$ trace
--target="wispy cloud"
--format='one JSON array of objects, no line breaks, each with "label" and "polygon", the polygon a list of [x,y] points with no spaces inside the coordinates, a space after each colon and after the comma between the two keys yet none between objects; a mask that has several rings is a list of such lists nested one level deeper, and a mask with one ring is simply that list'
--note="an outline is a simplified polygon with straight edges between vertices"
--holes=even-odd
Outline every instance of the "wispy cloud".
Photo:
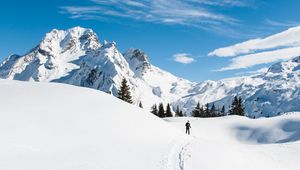
[{"label": "wispy cloud", "polygon": [[243,7],[249,5],[248,0],[174,0],[125,0],[127,1],[119,0],[89,0],[95,3],[91,6],[65,6],[61,7],[61,12],[69,14],[71,18],[86,19],[116,17],[121,17],[140,21],[158,23],[172,25],[183,25],[195,27],[208,30],[214,30],[222,25],[225,30],[227,28],[223,24],[234,25],[238,23],[238,20],[229,16],[214,11],[208,6],[235,7]]},{"label": "wispy cloud", "polygon": [[294,27],[282,32],[263,38],[254,39],[250,40],[230,46],[217,49],[213,51],[208,54],[209,56],[224,57],[234,57],[230,61],[229,65],[218,70],[219,71],[232,70],[244,68],[248,68],[256,65],[270,63],[282,60],[286,60],[300,55],[300,26]]},{"label": "wispy cloud", "polygon": [[265,64],[283,60],[287,60],[293,58],[300,55],[300,47],[289,47],[291,48],[287,48],[269,51],[256,53],[242,56],[239,56],[232,59],[230,65],[222,68],[216,71],[222,71],[239,69],[244,68],[248,68],[257,65],[261,64]]},{"label": "wispy cloud", "polygon": [[217,6],[241,6],[239,7],[251,6],[254,4],[250,2],[252,1],[246,0],[191,0],[189,1],[197,2],[203,4]]},{"label": "wispy cloud", "polygon": [[271,26],[284,27],[292,27],[299,26],[300,24],[300,22],[291,21],[287,21],[281,22],[268,19],[266,19],[266,24]]},{"label": "wispy cloud", "polygon": [[249,71],[236,73],[235,75],[239,76],[244,75],[255,75],[263,73],[266,73],[268,71],[268,67],[264,67],[257,70],[251,71]]},{"label": "wispy cloud", "polygon": [[177,53],[179,54],[174,54],[173,56],[173,60],[179,63],[185,64],[189,64],[196,61],[190,54],[184,53]]},{"label": "wispy cloud", "polygon": [[282,32],[263,38],[254,39],[250,40],[230,46],[216,49],[208,54],[209,56],[226,57],[232,57],[238,55],[244,54],[251,53],[263,50],[267,50],[271,49],[289,47],[300,46],[300,26],[296,27],[294,27]]}]

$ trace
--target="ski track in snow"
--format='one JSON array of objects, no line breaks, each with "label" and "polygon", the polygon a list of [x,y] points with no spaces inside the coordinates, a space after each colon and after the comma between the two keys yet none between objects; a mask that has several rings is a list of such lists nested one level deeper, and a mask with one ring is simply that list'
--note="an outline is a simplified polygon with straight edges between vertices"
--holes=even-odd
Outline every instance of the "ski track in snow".
[{"label": "ski track in snow", "polygon": [[167,159],[165,162],[165,168],[162,169],[169,170],[184,170],[185,161],[189,156],[191,154],[187,154],[189,153],[188,147],[193,139],[194,138],[190,136],[186,136],[181,140],[173,145],[168,154]]}]

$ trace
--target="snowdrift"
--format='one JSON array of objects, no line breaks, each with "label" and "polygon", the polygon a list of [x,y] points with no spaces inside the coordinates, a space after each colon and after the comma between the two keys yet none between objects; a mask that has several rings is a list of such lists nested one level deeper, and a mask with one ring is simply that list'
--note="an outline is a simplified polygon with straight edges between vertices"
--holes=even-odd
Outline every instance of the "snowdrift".
[{"label": "snowdrift", "polygon": [[233,128],[236,135],[237,139],[243,142],[248,142],[254,144],[275,144],[295,142],[300,141],[300,118],[299,113],[295,113],[296,115],[284,115],[279,117],[275,117],[271,119],[261,119],[254,121],[246,121],[241,124],[235,125]]},{"label": "snowdrift", "polygon": [[166,154],[173,144],[182,134],[166,122],[135,106],[126,103],[114,97],[102,92],[95,90],[67,85],[51,83],[41,83],[0,80],[0,151],[0,169],[11,170],[59,170],[74,170],[115,169],[130,170],[147,169],[151,170],[158,169],[162,169],[165,165],[163,161],[166,159]]},{"label": "snowdrift", "polygon": [[192,131],[191,139],[184,144],[179,154],[182,159],[182,169],[191,170],[197,170],[201,169],[210,170],[269,170],[299,170],[300,150],[300,112],[270,118],[250,119],[245,117],[233,116],[229,116],[217,118],[207,118],[203,119],[191,118],[171,118],[166,120],[182,131],[184,130],[184,126],[181,125],[188,120],[191,120]]}]

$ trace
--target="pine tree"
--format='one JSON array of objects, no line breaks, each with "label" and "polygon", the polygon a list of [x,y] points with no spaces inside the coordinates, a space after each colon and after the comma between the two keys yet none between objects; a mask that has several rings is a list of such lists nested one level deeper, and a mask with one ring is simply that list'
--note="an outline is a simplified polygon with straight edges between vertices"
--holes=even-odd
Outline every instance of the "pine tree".
[{"label": "pine tree", "polygon": [[213,103],[210,110],[210,116],[213,117],[217,117],[216,110],[214,103]]},{"label": "pine tree", "polygon": [[163,103],[160,103],[158,109],[158,117],[162,117],[161,118],[165,117],[165,113]]},{"label": "pine tree", "polygon": [[243,103],[242,98],[237,96],[235,96],[232,102],[231,107],[229,111],[230,115],[237,115],[244,116],[245,114]]},{"label": "pine tree", "polygon": [[178,117],[182,117],[180,115],[180,111],[179,106],[176,107],[175,116]]},{"label": "pine tree", "polygon": [[223,105],[221,111],[220,110],[220,115],[223,116],[225,115],[225,105]]},{"label": "pine tree", "polygon": [[238,102],[238,98],[239,97],[235,96],[232,102],[229,112],[230,115],[237,115],[237,108]]},{"label": "pine tree", "polygon": [[173,117],[170,106],[170,105],[168,102],[166,109],[165,117]]},{"label": "pine tree", "polygon": [[151,113],[152,113],[157,116],[158,116],[158,112],[157,105],[155,103],[151,108]]},{"label": "pine tree", "polygon": [[200,109],[200,103],[198,102],[195,108],[192,112],[192,116],[195,117],[201,117],[200,112],[201,107]]},{"label": "pine tree", "polygon": [[203,107],[202,105],[200,108],[200,117],[204,118],[205,117],[206,117],[204,108]]},{"label": "pine tree", "polygon": [[205,107],[206,107],[204,113],[204,117],[210,117],[210,113],[209,104],[207,103]]},{"label": "pine tree", "polygon": [[132,103],[132,99],[129,86],[127,83],[127,80],[124,78],[123,78],[120,89],[119,88],[118,94],[118,98],[129,103]]},{"label": "pine tree", "polygon": [[237,109],[238,115],[243,116],[245,115],[245,112],[242,98],[240,97],[238,97],[238,108],[237,106],[238,111]]},{"label": "pine tree", "polygon": [[143,108],[142,102],[140,100],[139,107],[142,108]]},{"label": "pine tree", "polygon": [[180,110],[179,114],[180,116],[178,117],[184,117],[185,115],[186,114],[182,112],[184,111]]},{"label": "pine tree", "polygon": [[177,106],[175,114],[176,117],[183,117],[184,116],[183,111],[178,107],[180,106]]}]

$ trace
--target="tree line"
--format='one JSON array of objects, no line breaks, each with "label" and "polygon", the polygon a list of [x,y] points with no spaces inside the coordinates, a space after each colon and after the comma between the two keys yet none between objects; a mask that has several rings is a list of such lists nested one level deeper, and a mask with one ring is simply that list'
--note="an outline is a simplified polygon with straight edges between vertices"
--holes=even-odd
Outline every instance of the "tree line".
[{"label": "tree line", "polygon": [[[198,102],[196,106],[193,110],[191,115],[194,117],[200,117],[204,118],[211,117],[218,117],[228,115],[237,115],[244,116],[245,114],[245,110],[242,98],[239,96],[235,96],[233,99],[229,109],[227,113],[224,104],[221,108],[217,108],[213,102],[210,106],[208,103],[203,106]],[[166,107],[165,109],[162,103],[157,104],[159,105],[155,104],[151,107],[151,113],[161,118],[168,117],[173,117],[173,116],[169,102]],[[132,103],[132,99],[129,86],[126,79],[122,79],[121,86],[118,92],[118,98],[129,103]],[[180,109],[178,105],[175,112],[175,116],[178,117],[186,116],[181,109]],[[139,102],[139,107],[143,108],[143,106],[141,102]]]},{"label": "tree line", "polygon": [[198,102],[196,106],[192,112],[192,116],[195,117],[200,117],[204,118],[209,117],[217,117],[229,115],[236,115],[245,116],[245,110],[242,98],[239,96],[235,96],[233,99],[229,109],[227,113],[224,105],[220,108],[216,108],[215,104],[213,102],[210,107],[207,103],[204,107],[203,105],[201,106],[199,102]]},{"label": "tree line", "polygon": [[164,109],[163,103],[159,103],[158,107],[157,104],[154,104],[151,108],[151,113],[161,118],[168,117],[173,117],[173,115],[171,111],[170,104],[167,104],[166,109]]}]

